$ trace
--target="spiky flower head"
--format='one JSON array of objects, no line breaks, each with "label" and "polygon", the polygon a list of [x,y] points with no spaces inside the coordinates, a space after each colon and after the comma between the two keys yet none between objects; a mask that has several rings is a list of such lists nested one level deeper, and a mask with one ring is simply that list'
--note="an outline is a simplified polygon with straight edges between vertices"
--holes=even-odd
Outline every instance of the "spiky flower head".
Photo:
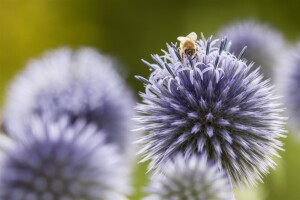
[{"label": "spiky flower head", "polygon": [[205,155],[216,162],[220,169],[224,169],[228,174],[234,184],[246,183],[253,186],[257,180],[261,181],[262,175],[268,173],[269,168],[276,166],[271,157],[278,156],[277,149],[281,149],[282,143],[278,140],[284,133],[282,126],[285,122],[278,112],[281,112],[280,106],[276,101],[277,97],[273,93],[273,88],[267,80],[262,81],[262,76],[258,73],[258,69],[250,72],[252,65],[240,59],[241,55],[237,58],[226,50],[226,39],[222,40],[221,45],[216,47],[217,40],[207,39],[203,38],[197,41],[197,50],[194,58],[188,55],[180,55],[175,45],[169,46],[162,56],[152,55],[155,64],[145,63],[153,70],[149,79],[138,76],[136,77],[145,84],[146,92],[140,94],[144,101],[136,107],[140,114],[136,119],[140,125],[140,129],[149,133],[138,141],[142,146],[140,153],[145,155],[143,161],[151,159],[149,169],[156,167],[160,168],[166,161],[181,151],[187,159],[194,154]]},{"label": "spiky flower head", "polygon": [[260,23],[253,21],[245,21],[232,24],[225,27],[218,33],[219,37],[227,37],[231,41],[228,48],[233,54],[237,56],[243,47],[247,46],[247,50],[244,55],[244,58],[255,63],[253,69],[260,67],[260,70],[266,79],[270,78],[274,79],[276,71],[278,67],[283,68],[280,65],[281,56],[277,53],[285,49],[285,43],[283,38],[280,32],[274,29],[269,25]]},{"label": "spiky flower head", "polygon": [[234,198],[231,185],[225,173],[220,171],[217,165],[216,165],[211,162],[207,162],[207,158],[202,158],[195,155],[191,155],[190,159],[186,160],[182,154],[178,154],[171,160],[166,163],[161,173],[153,176],[150,184],[146,190],[151,194],[144,200],[184,200],[182,199],[191,200],[229,200]]},{"label": "spiky flower head", "polygon": [[69,115],[74,121],[78,118],[84,118],[88,121],[94,123],[107,134],[106,140],[117,144],[122,151],[130,149],[131,137],[130,133],[133,113],[132,108],[134,104],[133,98],[124,83],[114,69],[115,66],[119,66],[115,61],[108,57],[104,56],[89,48],[84,48],[74,52],[69,49],[66,48],[46,53],[42,58],[29,62],[26,68],[14,81],[8,91],[8,95],[5,108],[4,119],[4,123],[8,133],[12,135],[16,133],[24,133],[23,129],[31,115],[36,114],[50,115],[55,118],[65,114]]},{"label": "spiky flower head", "polygon": [[299,133],[300,131],[300,94],[299,90],[300,86],[300,42],[299,42],[296,47],[295,47],[289,52],[288,61],[288,67],[287,72],[284,76],[283,81],[282,88],[284,92],[283,94],[285,103],[287,107],[287,113],[289,121],[290,128],[295,132]]},{"label": "spiky flower head", "polygon": [[97,133],[96,125],[86,124],[85,120],[78,120],[70,126],[70,121],[64,117],[56,122],[51,122],[37,118],[33,119],[27,129],[27,133],[18,135],[15,146],[6,150],[5,157],[0,164],[0,199],[11,200],[79,200],[85,199],[90,200],[125,199],[125,195],[130,191],[128,177],[128,170],[124,165],[124,161],[113,144],[105,144],[103,138],[103,134]]}]

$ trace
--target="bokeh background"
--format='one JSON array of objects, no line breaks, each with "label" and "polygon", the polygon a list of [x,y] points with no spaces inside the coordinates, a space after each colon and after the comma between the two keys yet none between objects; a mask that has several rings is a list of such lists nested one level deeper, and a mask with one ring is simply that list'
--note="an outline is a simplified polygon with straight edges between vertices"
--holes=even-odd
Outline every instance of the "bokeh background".
[{"label": "bokeh background", "polygon": [[[94,47],[101,52],[114,56],[124,65],[118,68],[135,94],[144,89],[141,84],[132,77],[136,74],[144,76],[149,76],[148,69],[142,65],[140,58],[150,60],[150,53],[159,53],[161,48],[165,48],[166,42],[176,41],[177,36],[186,35],[193,30],[197,33],[203,32],[207,36],[216,33],[219,29],[228,24],[247,19],[252,19],[268,24],[281,31],[289,43],[293,44],[300,37],[300,24],[299,3],[295,1],[264,1],[260,0],[244,1],[180,1],[170,0],[166,1],[152,0],[145,1],[139,0],[100,0],[96,1],[82,0],[0,0],[0,105],[3,105],[5,93],[8,85],[12,79],[25,65],[28,60],[40,56],[43,52],[63,46],[78,48],[84,46]],[[284,141],[286,151],[281,153],[282,159],[277,160],[278,166],[275,170],[271,170],[270,174],[264,178],[264,184],[260,184],[254,188],[243,188],[237,193],[237,199],[248,200],[258,200],[262,199],[271,200],[295,200],[300,199],[300,140],[290,135]],[[129,198],[135,200],[140,199],[143,194],[142,189],[147,182],[145,173],[147,164],[139,164],[133,174],[134,194]],[[282,70],[286,70],[283,65]]]}]

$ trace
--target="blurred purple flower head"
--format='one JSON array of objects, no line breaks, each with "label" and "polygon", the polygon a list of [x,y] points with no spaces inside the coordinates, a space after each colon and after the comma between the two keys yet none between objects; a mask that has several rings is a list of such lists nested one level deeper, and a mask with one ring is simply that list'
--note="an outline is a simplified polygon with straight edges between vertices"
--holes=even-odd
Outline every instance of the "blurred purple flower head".
[{"label": "blurred purple flower head", "polygon": [[254,62],[253,70],[259,67],[265,79],[272,78],[272,80],[275,76],[275,72],[278,67],[282,68],[282,66],[279,66],[281,57],[278,52],[280,52],[286,47],[285,42],[280,32],[275,30],[267,24],[261,24],[257,22],[253,21],[245,21],[232,24],[223,28],[218,34],[219,37],[227,37],[230,42],[228,48],[233,54],[237,56],[244,47],[247,46],[247,50],[244,55],[244,58],[251,62]]},{"label": "blurred purple flower head", "polygon": [[7,200],[77,200],[85,199],[94,200],[110,199],[108,200],[123,199],[130,192],[128,170],[124,165],[124,161],[113,144],[105,144],[103,138],[103,134],[97,132],[97,127],[92,124],[87,124],[85,120],[79,119],[70,126],[70,121],[67,117],[63,117],[55,122],[51,122],[37,118],[33,118],[25,133],[19,134],[15,141],[16,144],[6,150],[4,158],[0,164],[0,198]]},{"label": "blurred purple flower head", "polygon": [[130,146],[132,135],[130,132],[132,125],[131,119],[133,115],[133,109],[134,101],[124,82],[114,69],[118,64],[110,58],[102,55],[91,49],[86,48],[73,52],[69,49],[61,49],[51,52],[46,53],[41,59],[30,61],[26,68],[15,80],[9,89],[7,101],[4,114],[5,126],[9,134],[22,133],[28,118],[34,114],[48,115],[56,118],[62,115],[68,115],[73,122],[78,118],[85,118],[87,121],[95,123],[99,129],[106,133],[106,141],[118,144],[122,152],[127,151]]},{"label": "blurred purple flower head", "polygon": [[181,57],[175,45],[169,46],[162,56],[152,55],[155,65],[144,61],[152,71],[149,80],[139,76],[136,77],[145,84],[146,92],[140,94],[144,102],[137,105],[137,111],[141,114],[135,119],[139,122],[140,130],[150,133],[138,141],[142,146],[140,153],[144,155],[143,161],[151,159],[149,169],[161,168],[165,162],[181,151],[187,160],[193,154],[205,155],[216,163],[220,169],[224,169],[235,185],[245,184],[254,185],[258,180],[262,181],[262,175],[268,173],[269,168],[276,165],[271,157],[278,156],[277,150],[281,148],[282,144],[279,138],[284,136],[283,124],[285,119],[280,116],[280,105],[276,102],[277,98],[274,94],[273,89],[268,80],[262,81],[263,77],[258,73],[258,69],[251,71],[252,64],[248,65],[241,59],[243,52],[237,57],[225,50],[227,40],[223,39],[220,46],[216,46],[217,40],[205,39],[202,35],[202,39],[197,41],[197,50],[195,58],[188,56]]},{"label": "blurred purple flower head", "polygon": [[285,103],[287,107],[287,116],[288,114],[290,128],[299,135],[300,131],[300,43],[298,43],[296,47],[293,48],[290,52],[288,62],[288,68],[287,72],[284,76],[283,80],[284,82],[282,88],[283,86],[283,94]]},{"label": "blurred purple flower head", "polygon": [[146,188],[150,195],[144,199],[147,200],[167,200],[180,199],[209,200],[230,200],[234,199],[231,185],[228,178],[224,172],[219,171],[218,166],[212,163],[208,162],[206,158],[202,158],[195,155],[191,156],[190,159],[186,160],[181,153],[165,164],[161,174],[156,174],[153,176],[150,185]]}]

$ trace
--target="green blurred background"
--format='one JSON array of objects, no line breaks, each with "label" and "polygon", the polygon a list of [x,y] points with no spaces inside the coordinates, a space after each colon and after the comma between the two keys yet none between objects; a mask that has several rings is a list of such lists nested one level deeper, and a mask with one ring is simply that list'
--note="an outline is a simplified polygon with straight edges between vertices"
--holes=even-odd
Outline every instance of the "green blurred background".
[{"label": "green blurred background", "polygon": [[[270,24],[275,28],[281,30],[288,41],[292,43],[296,41],[300,34],[300,22],[299,5],[297,1],[264,1],[260,0],[250,1],[214,1],[210,0],[204,1],[152,1],[132,0],[128,1],[122,0],[93,1],[83,0],[0,0],[0,106],[4,103],[5,90],[11,80],[25,65],[28,60],[39,56],[45,51],[63,46],[69,46],[73,48],[84,46],[93,47],[104,53],[116,57],[124,66],[121,70],[129,85],[134,91],[143,90],[142,85],[134,79],[133,75],[137,74],[148,77],[149,73],[140,61],[141,57],[150,60],[150,53],[159,53],[161,48],[165,48],[165,43],[175,41],[178,35],[185,35],[192,31],[199,33],[202,32],[207,36],[215,33],[222,27],[232,22],[247,19],[253,19]],[[291,136],[284,140],[286,152],[281,153],[283,159],[278,159],[278,167],[274,170],[264,179],[265,184],[260,184],[254,188],[243,188],[237,193],[237,199],[248,200],[258,200],[262,199],[275,200],[287,199],[292,200],[300,199],[300,141]],[[147,181],[145,174],[146,167],[143,163],[137,167],[133,175],[134,179],[135,192],[130,199],[135,200],[141,198],[143,188]]]}]

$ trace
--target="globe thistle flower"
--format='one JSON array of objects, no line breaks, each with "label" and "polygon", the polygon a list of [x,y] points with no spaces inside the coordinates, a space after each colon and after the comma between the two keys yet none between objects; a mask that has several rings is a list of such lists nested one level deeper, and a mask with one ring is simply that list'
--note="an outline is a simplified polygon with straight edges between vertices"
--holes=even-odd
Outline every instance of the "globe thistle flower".
[{"label": "globe thistle flower", "polygon": [[156,167],[161,168],[165,162],[181,151],[187,160],[193,154],[205,155],[210,159],[217,163],[218,167],[226,171],[233,184],[238,185],[245,183],[253,186],[258,180],[262,182],[262,175],[268,173],[269,168],[276,165],[272,159],[273,156],[279,156],[276,151],[281,148],[282,144],[279,138],[284,136],[283,124],[285,119],[279,115],[282,110],[277,102],[277,98],[274,94],[273,89],[268,80],[262,81],[263,77],[258,73],[258,69],[251,71],[252,63],[248,64],[241,59],[245,48],[237,58],[226,50],[226,39],[221,40],[220,47],[216,46],[217,40],[201,38],[197,43],[196,54],[193,59],[190,55],[180,55],[175,45],[168,45],[168,49],[162,56],[152,55],[155,64],[144,62],[153,71],[148,79],[139,76],[135,77],[145,84],[146,92],[140,94],[144,102],[137,105],[137,110],[140,114],[136,118],[141,130],[150,133],[137,141],[142,147],[139,153],[145,155],[142,161],[152,160],[149,166],[149,170]]},{"label": "globe thistle flower", "polygon": [[284,76],[283,80],[284,82],[282,86],[284,90],[284,100],[287,107],[287,114],[289,118],[289,122],[290,128],[291,128],[296,132],[300,132],[300,124],[299,126],[300,118],[300,97],[299,93],[300,81],[300,71],[299,73],[300,67],[300,43],[298,43],[296,47],[289,52],[290,53],[288,57],[288,68],[287,72]]},{"label": "globe thistle flower", "polygon": [[192,155],[190,159],[187,160],[180,154],[174,157],[174,160],[168,161],[165,165],[162,174],[153,176],[150,184],[146,190],[151,194],[144,200],[171,200],[178,199],[201,200],[225,200],[234,199],[231,185],[229,181],[224,172],[219,171],[218,166],[213,164],[214,163],[207,162],[206,158],[202,158],[195,155]]},{"label": "globe thistle flower", "polygon": [[102,133],[97,133],[97,127],[92,124],[86,124],[85,120],[78,120],[70,126],[70,122],[67,117],[63,117],[56,122],[51,122],[37,118],[32,119],[30,125],[26,130],[27,134],[19,134],[16,138],[16,145],[12,148],[6,150],[5,157],[0,164],[0,199],[13,200],[48,200],[52,199],[61,200],[78,200],[85,199],[89,200],[126,199],[125,196],[130,190],[128,183],[128,170],[124,165],[124,161],[113,144],[105,144]]},{"label": "globe thistle flower", "polygon": [[5,108],[4,123],[8,133],[12,135],[16,133],[22,133],[27,121],[31,115],[36,114],[51,115],[54,119],[65,114],[69,115],[72,120],[76,121],[77,118],[84,118],[88,121],[94,123],[107,134],[106,138],[107,142],[116,143],[122,152],[127,152],[131,147],[132,134],[130,132],[132,123],[131,119],[133,115],[133,99],[129,91],[125,86],[123,81],[113,68],[118,65],[110,58],[104,56],[91,49],[81,49],[77,52],[73,52],[69,49],[60,49],[55,51],[46,53],[41,59],[31,61],[26,68],[15,80],[9,89],[8,95]]},{"label": "globe thistle flower", "polygon": [[225,27],[218,33],[219,37],[223,37],[225,36],[231,41],[228,47],[232,53],[237,56],[242,49],[247,45],[247,50],[244,55],[244,58],[250,61],[254,61],[254,69],[260,66],[260,69],[265,78],[266,79],[271,78],[275,78],[276,68],[278,67],[283,68],[280,65],[281,56],[277,54],[285,48],[285,43],[281,33],[275,30],[271,27],[265,24],[261,24],[254,21],[246,21],[244,22],[239,22]]}]

